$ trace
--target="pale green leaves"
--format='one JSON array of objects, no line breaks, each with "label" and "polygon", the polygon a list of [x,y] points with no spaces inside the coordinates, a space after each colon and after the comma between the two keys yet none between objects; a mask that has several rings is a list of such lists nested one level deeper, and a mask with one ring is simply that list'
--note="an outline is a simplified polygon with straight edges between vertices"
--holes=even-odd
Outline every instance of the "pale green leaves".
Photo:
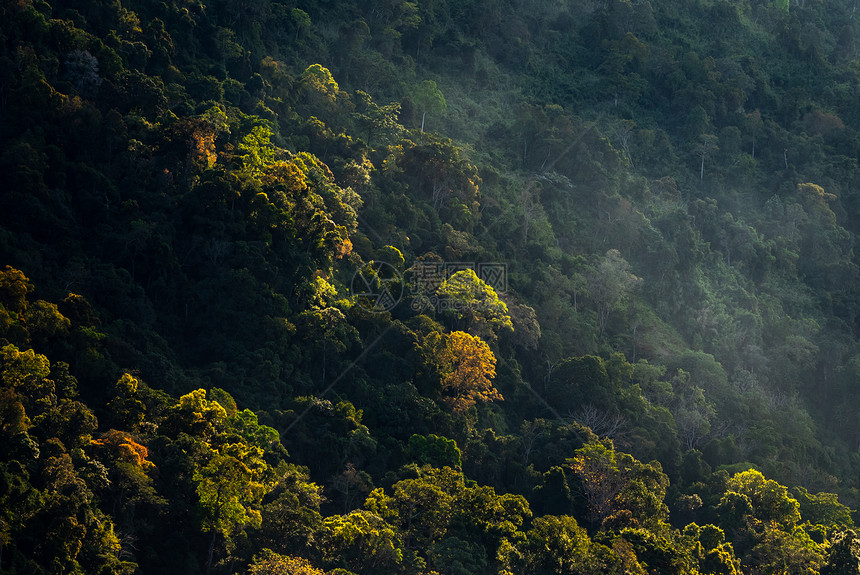
[{"label": "pale green leaves", "polygon": [[423,133],[426,114],[429,112],[432,114],[442,114],[447,108],[447,103],[441,91],[433,80],[425,80],[414,89],[413,95],[413,99],[422,114],[421,130]]}]

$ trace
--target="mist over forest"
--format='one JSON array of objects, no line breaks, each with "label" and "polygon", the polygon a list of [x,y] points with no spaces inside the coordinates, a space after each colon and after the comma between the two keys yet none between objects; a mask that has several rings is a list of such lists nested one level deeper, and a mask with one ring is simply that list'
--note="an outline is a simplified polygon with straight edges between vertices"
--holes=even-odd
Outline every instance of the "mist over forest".
[{"label": "mist over forest", "polygon": [[841,575],[860,571],[860,274],[855,244],[860,225],[860,20],[854,0],[210,0],[0,0],[0,574],[528,575],[563,574]]}]

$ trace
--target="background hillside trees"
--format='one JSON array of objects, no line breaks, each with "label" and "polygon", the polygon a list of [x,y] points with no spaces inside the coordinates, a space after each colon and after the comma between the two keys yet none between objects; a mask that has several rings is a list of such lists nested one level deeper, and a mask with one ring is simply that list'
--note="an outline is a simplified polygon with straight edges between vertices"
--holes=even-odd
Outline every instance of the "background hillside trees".
[{"label": "background hillside trees", "polygon": [[0,7],[0,571],[76,573],[326,572],[330,573],[757,572],[856,572],[854,524],[858,502],[858,272],[857,59],[853,2],[553,2],[473,1],[164,3],[25,0]]}]

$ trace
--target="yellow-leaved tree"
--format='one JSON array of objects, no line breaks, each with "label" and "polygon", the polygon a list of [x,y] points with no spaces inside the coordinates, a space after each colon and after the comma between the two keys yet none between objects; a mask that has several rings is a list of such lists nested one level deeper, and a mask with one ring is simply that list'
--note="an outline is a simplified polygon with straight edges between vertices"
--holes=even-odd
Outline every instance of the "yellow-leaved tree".
[{"label": "yellow-leaved tree", "polygon": [[503,400],[502,396],[492,383],[495,373],[496,358],[487,344],[482,339],[461,331],[455,331],[446,335],[437,332],[431,333],[429,337],[435,340],[430,347],[435,351],[433,360],[441,377],[442,401],[454,414],[461,414],[480,401],[483,402]]}]

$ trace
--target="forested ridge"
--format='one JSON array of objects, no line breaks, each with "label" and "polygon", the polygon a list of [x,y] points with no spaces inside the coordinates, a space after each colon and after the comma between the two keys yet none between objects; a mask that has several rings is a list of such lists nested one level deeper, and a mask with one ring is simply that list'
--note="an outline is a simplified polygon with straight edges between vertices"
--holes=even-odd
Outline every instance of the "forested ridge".
[{"label": "forested ridge", "polygon": [[860,226],[860,49],[854,1],[442,0],[211,0],[120,1],[0,0],[0,573],[45,573],[522,575],[559,573],[850,574],[860,573],[860,537],[853,528],[860,500],[860,264],[853,245]]}]

